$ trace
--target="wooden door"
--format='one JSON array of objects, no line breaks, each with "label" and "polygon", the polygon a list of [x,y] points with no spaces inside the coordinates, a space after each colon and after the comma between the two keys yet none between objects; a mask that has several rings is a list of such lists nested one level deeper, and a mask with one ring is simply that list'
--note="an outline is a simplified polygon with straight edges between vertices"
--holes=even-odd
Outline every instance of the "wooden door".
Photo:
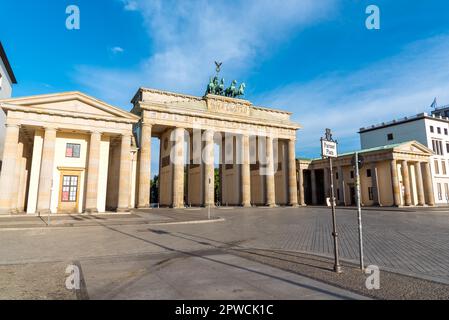
[{"label": "wooden door", "polygon": [[60,184],[59,198],[58,205],[58,213],[78,213],[78,201],[79,197],[80,177],[80,172],[68,171],[61,171]]}]

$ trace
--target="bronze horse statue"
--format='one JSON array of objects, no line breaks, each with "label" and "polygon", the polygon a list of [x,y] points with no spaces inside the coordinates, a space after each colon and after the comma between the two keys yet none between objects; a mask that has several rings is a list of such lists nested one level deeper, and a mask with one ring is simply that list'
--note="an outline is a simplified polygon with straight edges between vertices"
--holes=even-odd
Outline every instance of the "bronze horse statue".
[{"label": "bronze horse statue", "polygon": [[233,80],[231,84],[228,88],[225,89],[225,81],[222,77],[220,83],[217,76],[209,78],[211,79],[207,87],[206,94],[211,94],[220,95],[233,98],[237,98],[244,95],[246,86],[245,83],[240,84],[240,85],[237,89],[237,81]]}]

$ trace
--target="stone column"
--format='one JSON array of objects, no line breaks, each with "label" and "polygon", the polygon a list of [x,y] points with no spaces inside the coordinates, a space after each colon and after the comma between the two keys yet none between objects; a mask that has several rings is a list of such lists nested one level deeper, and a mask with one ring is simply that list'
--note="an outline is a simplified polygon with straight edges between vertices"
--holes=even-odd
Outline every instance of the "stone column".
[{"label": "stone column", "polygon": [[214,206],[214,187],[215,183],[214,178],[215,178],[214,165],[214,132],[209,130],[204,132],[205,149],[203,154],[205,158],[204,161],[204,204],[207,208],[207,206]]},{"label": "stone column", "polygon": [[173,161],[173,202],[172,204],[173,208],[184,208],[184,145],[184,128],[174,128],[174,138],[175,142],[173,147],[174,149],[172,153],[174,159],[170,159]]},{"label": "stone column", "polygon": [[305,206],[305,202],[304,187],[304,170],[300,168],[299,167],[298,174],[298,195],[299,205],[304,206]]},{"label": "stone column", "polygon": [[391,174],[392,186],[393,196],[394,206],[400,206],[401,204],[400,197],[400,193],[398,177],[397,170],[396,160],[391,160],[390,165]]},{"label": "stone column", "polygon": [[429,163],[425,162],[424,164],[423,162],[424,174],[424,185],[425,195],[427,202],[428,206],[433,206],[435,205],[435,201],[432,182],[432,177]]},{"label": "stone column", "polygon": [[408,164],[406,160],[402,160],[401,163],[401,167],[402,177],[404,188],[404,198],[405,206],[411,206],[412,203],[411,198],[411,191],[410,184],[409,171]]},{"label": "stone column", "polygon": [[330,197],[330,171],[328,168],[324,168],[323,171],[324,190],[324,195],[325,203],[327,204],[326,200],[328,199],[325,199]]},{"label": "stone column", "polygon": [[251,207],[251,197],[250,174],[250,158],[249,139],[249,135],[242,135],[242,157],[241,176],[242,198],[242,207]]},{"label": "stone column", "polygon": [[5,140],[4,146],[2,167],[0,179],[0,214],[7,214],[11,212],[12,206],[11,198],[13,190],[12,191],[11,187],[14,181],[15,175],[16,162],[18,145],[19,133],[19,125],[6,124]]},{"label": "stone column", "polygon": [[379,205],[379,194],[377,176],[377,168],[374,162],[371,165],[371,178],[373,194],[373,205]]},{"label": "stone column", "polygon": [[273,147],[273,139],[272,137],[268,137],[267,136],[266,141],[267,167],[266,178],[267,200],[267,205],[271,207],[275,207],[276,206],[275,197],[275,174],[274,170]]},{"label": "stone column", "polygon": [[11,208],[13,213],[17,213],[19,212],[18,203],[21,186],[22,166],[22,158],[24,149],[24,145],[19,136],[19,140],[17,150],[16,162],[14,178],[13,183],[11,187],[13,191],[11,194]]},{"label": "stone column", "polygon": [[317,205],[317,197],[316,190],[317,192],[316,180],[316,176],[315,171],[313,168],[311,171],[310,169],[311,177],[311,185],[312,199],[312,203],[313,205]]},{"label": "stone column", "polygon": [[125,212],[129,211],[130,207],[130,184],[129,182],[131,178],[130,166],[131,158],[131,134],[123,134],[121,138],[120,160],[119,171],[119,182],[118,201],[118,205],[117,212]]},{"label": "stone column", "polygon": [[339,205],[346,205],[345,198],[345,192],[344,187],[345,189],[344,180],[343,166],[338,166],[337,170],[338,174],[338,182],[339,200]]},{"label": "stone column", "polygon": [[89,148],[89,155],[87,173],[86,203],[86,213],[98,213],[98,191],[99,169],[100,153],[101,137],[101,133],[94,130],[91,134]]},{"label": "stone column", "polygon": [[32,155],[30,173],[28,192],[27,205],[27,214],[35,214],[37,211],[37,207],[38,191],[40,171],[42,155],[43,142],[44,134],[43,130],[36,129],[34,135],[34,139],[32,149]]},{"label": "stone column", "polygon": [[422,171],[420,162],[416,162],[415,164],[416,178],[417,191],[418,203],[419,206],[424,206],[425,204],[425,198],[424,187]]},{"label": "stone column", "polygon": [[298,206],[298,198],[296,172],[296,165],[295,144],[295,140],[289,140],[288,145],[288,154],[289,180],[288,178],[289,184],[289,204],[292,206]]},{"label": "stone column", "polygon": [[139,170],[138,183],[138,208],[150,208],[150,195],[151,165],[151,145],[152,125],[148,123],[143,122],[141,126],[141,133],[140,150],[139,154],[140,158]]},{"label": "stone column", "polygon": [[24,154],[19,163],[21,168],[20,171],[20,178],[18,196],[17,207],[17,211],[21,213],[24,212],[25,202],[25,197],[27,185],[28,171],[27,165],[28,163],[28,149],[25,145],[24,148]]},{"label": "stone column", "polygon": [[45,132],[44,137],[40,172],[38,192],[38,197],[37,210],[39,214],[46,214],[50,213],[51,196],[51,192],[53,188],[58,184],[53,181],[53,169],[55,153],[56,133],[56,128],[45,128]]}]

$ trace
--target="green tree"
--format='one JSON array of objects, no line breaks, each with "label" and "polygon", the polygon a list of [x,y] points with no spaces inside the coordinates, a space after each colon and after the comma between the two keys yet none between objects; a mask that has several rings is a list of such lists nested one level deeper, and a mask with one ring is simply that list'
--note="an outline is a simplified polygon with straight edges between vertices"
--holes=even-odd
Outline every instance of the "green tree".
[{"label": "green tree", "polygon": [[159,201],[159,177],[160,176],[156,175],[150,181],[150,185],[151,189],[150,193],[150,202],[153,203],[158,203]]},{"label": "green tree", "polygon": [[214,186],[215,198],[215,202],[220,201],[221,203],[221,187],[220,170],[217,168],[215,168],[214,171]]}]

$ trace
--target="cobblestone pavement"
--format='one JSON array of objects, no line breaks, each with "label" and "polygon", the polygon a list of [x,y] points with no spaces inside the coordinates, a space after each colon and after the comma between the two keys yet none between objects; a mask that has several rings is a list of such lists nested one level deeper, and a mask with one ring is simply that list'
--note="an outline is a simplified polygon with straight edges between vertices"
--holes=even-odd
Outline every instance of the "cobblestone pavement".
[{"label": "cobblestone pavement", "polygon": [[[393,210],[384,211],[378,210],[364,210],[362,214],[365,254],[366,264],[374,264],[384,269],[422,277],[449,283],[449,211],[443,210],[436,211],[432,210],[409,211]],[[306,208],[278,208],[274,209],[260,208],[243,211],[242,209],[228,210],[215,209],[214,213],[228,220],[224,225],[218,224],[205,227],[197,226],[186,226],[181,229],[187,231],[185,235],[203,236],[207,239],[220,241],[224,243],[231,241],[238,242],[241,247],[248,248],[277,249],[286,251],[307,252],[333,256],[332,227],[330,209],[317,207]],[[337,212],[337,220],[340,243],[340,256],[350,261],[358,261],[358,244],[357,211],[339,208]]]},{"label": "cobblestone pavement", "polygon": [[[195,210],[156,209],[134,213],[144,219],[157,221],[171,219],[175,220],[176,216],[191,215],[191,220],[181,224],[127,224],[107,225],[100,221],[90,226],[75,228],[44,228],[0,229],[0,265],[8,271],[17,270],[16,265],[22,265],[21,269],[26,270],[37,264],[43,265],[47,262],[64,264],[78,260],[87,274],[87,285],[98,282],[102,286],[121,285],[119,281],[109,278],[99,279],[95,269],[98,259],[107,259],[113,263],[123,261],[139,265],[139,260],[154,261],[155,266],[164,266],[166,253],[208,258],[212,255],[222,254],[233,256],[245,251],[250,252],[242,257],[283,270],[294,272],[319,280],[323,277],[313,275],[315,269],[325,272],[330,284],[339,286],[338,279],[331,279],[331,265],[323,268],[331,259],[323,260],[307,272],[297,271],[298,261],[293,266],[283,258],[305,252],[326,256],[332,256],[331,220],[330,209],[317,207],[301,208],[221,208],[212,210],[212,217],[221,217],[225,220],[208,223],[195,223],[194,217],[203,220],[207,215],[207,209]],[[389,210],[365,210],[363,214],[366,263],[378,265],[381,270],[393,270],[400,273],[415,275],[449,284],[449,212],[444,210],[433,211]],[[358,260],[357,211],[339,208],[337,212],[337,220],[340,237],[341,257],[352,262]],[[257,249],[280,253],[266,260],[253,259]],[[120,269],[118,279],[130,277],[140,273],[139,268],[133,273],[125,267]],[[406,297],[418,297],[421,285],[410,285]],[[198,264],[191,276],[201,282],[202,267]],[[446,296],[447,287],[440,287],[436,298]],[[299,264],[305,265],[314,260],[298,257]],[[218,264],[202,265],[209,270],[218,270]],[[359,286],[363,286],[363,278],[353,277]],[[394,298],[398,293],[386,293],[383,297]],[[403,277],[398,283],[409,283]],[[432,292],[432,286],[428,285],[427,292]],[[277,269],[272,269],[270,273],[278,273]],[[151,278],[151,283],[161,283]],[[140,290],[146,290],[144,286],[139,286]],[[227,255],[225,259],[235,259]],[[176,268],[172,272],[182,272]],[[17,279],[24,278],[18,274]]]}]

